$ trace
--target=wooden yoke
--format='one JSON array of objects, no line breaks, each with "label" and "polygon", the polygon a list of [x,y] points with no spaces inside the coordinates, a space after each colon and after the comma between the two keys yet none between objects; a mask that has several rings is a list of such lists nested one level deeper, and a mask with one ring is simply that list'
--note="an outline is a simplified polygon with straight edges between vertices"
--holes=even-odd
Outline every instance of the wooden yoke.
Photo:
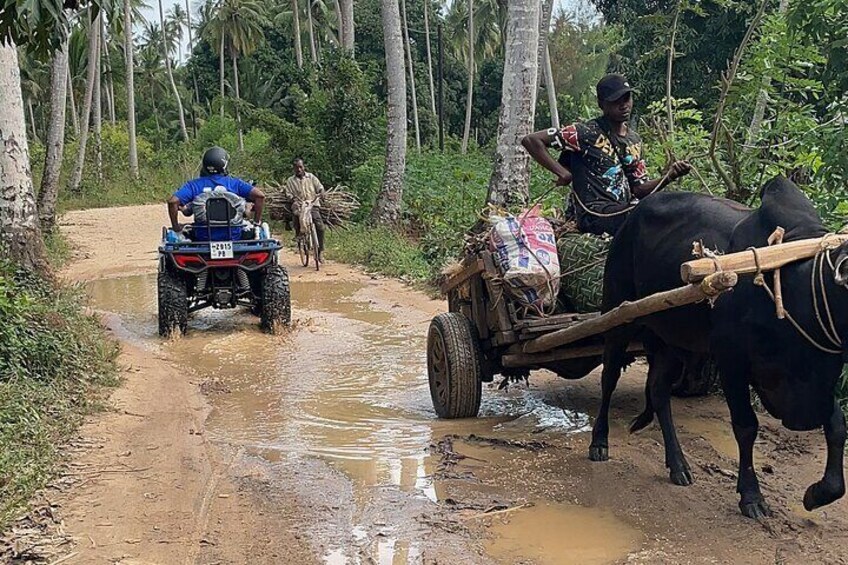
[{"label": "wooden yoke", "polygon": [[681,277],[684,283],[695,283],[719,271],[732,271],[740,275],[771,271],[793,262],[814,257],[821,249],[833,249],[848,241],[848,234],[836,234],[819,238],[807,239],[773,245],[769,247],[756,248],[759,259],[759,270],[753,253],[749,250],[723,255],[693,260],[685,263],[681,267]]}]

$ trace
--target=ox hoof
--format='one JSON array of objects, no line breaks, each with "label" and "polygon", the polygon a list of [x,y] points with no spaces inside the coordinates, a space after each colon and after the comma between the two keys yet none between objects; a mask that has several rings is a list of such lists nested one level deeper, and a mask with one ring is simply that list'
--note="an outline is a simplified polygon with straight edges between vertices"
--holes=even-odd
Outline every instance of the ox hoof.
[{"label": "ox hoof", "polygon": [[670,478],[673,484],[680,486],[691,486],[694,482],[690,469],[684,469],[680,471],[670,471]]},{"label": "ox hoof", "polygon": [[741,500],[739,504],[740,512],[746,517],[753,519],[759,519],[771,517],[772,513],[762,496],[758,496],[750,501]]},{"label": "ox hoof", "polygon": [[803,503],[805,510],[810,511],[829,504],[837,500],[843,496],[845,492],[845,485],[833,487],[822,481],[820,481],[809,486],[803,499]]},{"label": "ox hoof", "polygon": [[590,446],[589,455],[590,460],[597,462],[601,462],[609,460],[609,450],[607,446]]}]

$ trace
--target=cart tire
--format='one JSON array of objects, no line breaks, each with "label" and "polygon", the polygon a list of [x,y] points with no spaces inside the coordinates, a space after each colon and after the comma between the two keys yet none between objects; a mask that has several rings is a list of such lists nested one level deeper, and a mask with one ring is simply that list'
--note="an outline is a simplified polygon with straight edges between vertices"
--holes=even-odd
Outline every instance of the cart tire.
[{"label": "cart tire", "polygon": [[718,389],[720,381],[719,369],[715,361],[711,357],[702,362],[697,364],[691,368],[687,367],[680,379],[672,388],[673,395],[679,397],[694,397],[707,395]]},{"label": "cart tire", "polygon": [[429,328],[427,345],[428,373],[431,396],[436,413],[440,418],[451,419],[476,417],[480,406],[482,391],[482,355],[476,331],[469,320],[461,314],[451,312],[438,315],[432,321]]}]

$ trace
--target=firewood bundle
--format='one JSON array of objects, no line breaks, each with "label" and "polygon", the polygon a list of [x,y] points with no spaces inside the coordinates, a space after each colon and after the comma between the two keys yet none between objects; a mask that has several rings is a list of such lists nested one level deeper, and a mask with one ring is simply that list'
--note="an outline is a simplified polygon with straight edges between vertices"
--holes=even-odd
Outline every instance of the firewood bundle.
[{"label": "firewood bundle", "polygon": [[[359,208],[360,204],[356,196],[348,190],[346,186],[338,185],[325,191],[321,197],[320,214],[325,225],[330,228],[343,227],[350,219],[355,211]],[[285,192],[285,185],[268,185],[267,207],[272,219],[289,221],[293,218],[292,209],[292,200]]]}]

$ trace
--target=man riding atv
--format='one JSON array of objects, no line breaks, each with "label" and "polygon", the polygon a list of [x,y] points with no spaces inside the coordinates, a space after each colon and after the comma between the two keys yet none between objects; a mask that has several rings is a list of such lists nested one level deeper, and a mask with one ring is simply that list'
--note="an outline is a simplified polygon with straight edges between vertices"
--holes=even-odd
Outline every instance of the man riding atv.
[{"label": "man riding atv", "polygon": [[[215,146],[209,149],[204,153],[200,170],[200,177],[189,181],[173,194],[167,202],[172,231],[179,233],[185,227],[178,222],[178,212],[182,209],[184,213],[191,212],[191,205],[194,200],[205,193],[210,193],[222,186],[226,191],[253,203],[254,207],[254,223],[260,226],[264,206],[265,196],[261,190],[238,178],[229,176],[228,166],[229,155],[223,148]],[[203,224],[195,222],[191,238],[195,241],[205,241],[211,237],[212,240],[239,240],[243,238],[243,227],[235,225],[231,227],[228,235],[226,227],[214,227],[210,229],[196,229]]]}]

